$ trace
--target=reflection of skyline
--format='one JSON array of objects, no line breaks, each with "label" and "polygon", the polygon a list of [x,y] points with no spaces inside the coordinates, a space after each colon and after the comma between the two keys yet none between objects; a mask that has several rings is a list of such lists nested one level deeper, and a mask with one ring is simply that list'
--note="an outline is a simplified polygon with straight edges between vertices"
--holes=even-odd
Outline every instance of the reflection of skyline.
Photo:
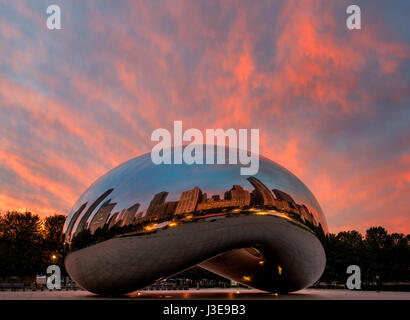
[{"label": "reflection of skyline", "polygon": [[90,232],[93,233],[99,228],[102,228],[106,222],[113,208],[115,207],[116,203],[111,203],[111,199],[110,199],[104,203],[98,210],[91,221],[89,225]]},{"label": "reflection of skyline", "polygon": [[113,191],[112,187],[111,189],[109,189],[100,196],[89,208],[82,217],[75,231],[75,234],[77,234],[83,230],[85,231],[88,218],[90,217],[96,207]]},{"label": "reflection of skyline", "polygon": [[98,206],[114,189],[110,189],[105,192],[95,201],[81,218],[74,233],[73,230],[75,224],[87,204],[85,202],[73,215],[73,217],[68,226],[67,231],[68,238],[70,234],[77,235],[79,232],[88,229],[92,235],[98,228],[103,229],[106,225],[108,230],[115,226],[122,227],[152,221],[163,221],[182,218],[188,215],[201,215],[216,209],[223,210],[229,208],[243,208],[253,206],[264,206],[291,214],[312,225],[317,226],[316,220],[305,204],[299,204],[287,193],[278,189],[270,189],[258,179],[254,177],[246,178],[254,188],[251,192],[245,189],[240,184],[233,185],[231,189],[224,192],[222,200],[219,194],[212,195],[208,199],[208,194],[204,192],[197,186],[192,189],[181,192],[178,201],[165,201],[170,193],[166,191],[162,191],[154,195],[145,212],[137,212],[141,205],[137,203],[126,209],[111,214],[117,203],[111,203],[111,199],[104,202],[87,225],[87,220]]},{"label": "reflection of skyline", "polygon": [[115,212],[111,217],[107,217],[106,221],[101,227],[105,225],[106,224],[108,224],[110,228],[114,226],[126,226],[134,223],[137,216],[140,205],[139,203],[135,203],[135,204],[128,208],[129,209],[124,209],[120,212]]}]

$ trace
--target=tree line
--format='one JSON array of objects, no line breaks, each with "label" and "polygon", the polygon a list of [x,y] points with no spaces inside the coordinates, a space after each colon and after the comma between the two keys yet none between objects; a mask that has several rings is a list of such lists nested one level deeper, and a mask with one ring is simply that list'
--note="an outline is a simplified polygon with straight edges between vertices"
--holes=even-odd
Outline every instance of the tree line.
[{"label": "tree line", "polygon": [[[325,270],[320,281],[331,282],[335,281],[344,283],[347,277],[346,270],[349,265],[358,265],[361,269],[362,281],[373,282],[377,274],[385,282],[409,281],[410,269],[410,236],[399,233],[390,234],[382,227],[372,227],[367,230],[365,236],[356,231],[346,231],[335,234],[330,233],[320,237],[326,253],[327,262]],[[56,214],[43,218],[29,212],[9,212],[0,216],[0,276],[16,276],[45,274],[48,265],[53,264],[60,265],[64,274],[64,248],[62,236],[62,231],[66,216]],[[207,276],[212,278],[210,273],[197,267],[187,270],[178,276],[188,276],[194,279]]]},{"label": "tree line", "polygon": [[349,265],[356,265],[360,267],[361,273],[361,280],[365,283],[372,283],[378,275],[383,282],[408,282],[410,279],[410,234],[405,235],[401,233],[395,233],[389,234],[384,227],[379,226],[367,229],[364,237],[359,231],[344,231],[337,234],[329,233],[321,239],[326,255],[327,262],[325,270],[320,281],[329,282],[338,281],[336,282],[345,283],[348,276],[346,270]]},{"label": "tree line", "polygon": [[44,275],[48,266],[52,264],[59,265],[64,271],[63,264],[63,256],[62,229],[67,216],[55,214],[41,219],[38,215],[29,212],[8,212],[0,217],[0,276],[16,276],[20,277],[27,276]]}]

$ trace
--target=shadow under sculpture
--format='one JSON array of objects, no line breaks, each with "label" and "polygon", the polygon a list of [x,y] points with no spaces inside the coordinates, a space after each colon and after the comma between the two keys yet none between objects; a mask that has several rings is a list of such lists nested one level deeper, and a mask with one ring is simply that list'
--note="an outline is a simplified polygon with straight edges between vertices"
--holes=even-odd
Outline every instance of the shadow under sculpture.
[{"label": "shadow under sculpture", "polygon": [[306,186],[288,170],[266,158],[260,157],[259,173],[254,176],[243,176],[239,174],[240,166],[231,164],[199,165],[153,165],[149,154],[145,154],[116,167],[100,178],[88,188],[73,207],[63,229],[66,252],[65,265],[70,276],[84,289],[101,295],[122,294],[137,290],[197,265],[210,271],[248,286],[270,292],[290,292],[308,287],[319,279],[325,267],[325,254],[319,239],[327,233],[326,221],[318,202]]}]

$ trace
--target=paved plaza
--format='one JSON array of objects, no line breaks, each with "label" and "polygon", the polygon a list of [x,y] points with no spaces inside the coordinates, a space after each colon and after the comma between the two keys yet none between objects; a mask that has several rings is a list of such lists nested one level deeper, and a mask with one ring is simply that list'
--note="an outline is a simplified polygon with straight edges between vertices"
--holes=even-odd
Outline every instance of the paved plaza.
[{"label": "paved plaza", "polygon": [[160,291],[137,291],[124,296],[112,298],[102,297],[83,290],[71,291],[0,291],[0,300],[99,300],[110,299],[133,300],[148,299],[152,300],[161,299],[173,299],[220,300],[233,299],[256,300],[410,300],[410,292],[400,292],[386,291],[382,292],[370,291],[356,291],[340,289],[335,289],[331,290],[325,289],[306,289],[290,294],[273,294],[251,289],[234,289],[229,289],[174,290]]}]

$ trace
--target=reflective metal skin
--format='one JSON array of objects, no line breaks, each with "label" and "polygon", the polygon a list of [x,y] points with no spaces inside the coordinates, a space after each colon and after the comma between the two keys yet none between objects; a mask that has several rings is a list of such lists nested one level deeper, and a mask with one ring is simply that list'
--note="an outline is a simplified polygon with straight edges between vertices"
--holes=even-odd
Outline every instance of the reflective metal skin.
[{"label": "reflective metal skin", "polygon": [[[66,268],[71,277],[85,289],[98,294],[123,294],[137,290],[196,265],[251,287],[272,292],[289,292],[305,288],[318,280],[325,268],[325,253],[319,240],[327,231],[326,221],[318,202],[306,186],[288,170],[260,155],[259,173],[254,176],[242,176],[238,173],[242,164],[189,165],[185,164],[157,165],[152,163],[150,154],[145,154],[120,165],[97,180],[80,198],[71,211],[63,229],[67,254],[65,261]],[[229,152],[226,148],[226,160]]]}]

